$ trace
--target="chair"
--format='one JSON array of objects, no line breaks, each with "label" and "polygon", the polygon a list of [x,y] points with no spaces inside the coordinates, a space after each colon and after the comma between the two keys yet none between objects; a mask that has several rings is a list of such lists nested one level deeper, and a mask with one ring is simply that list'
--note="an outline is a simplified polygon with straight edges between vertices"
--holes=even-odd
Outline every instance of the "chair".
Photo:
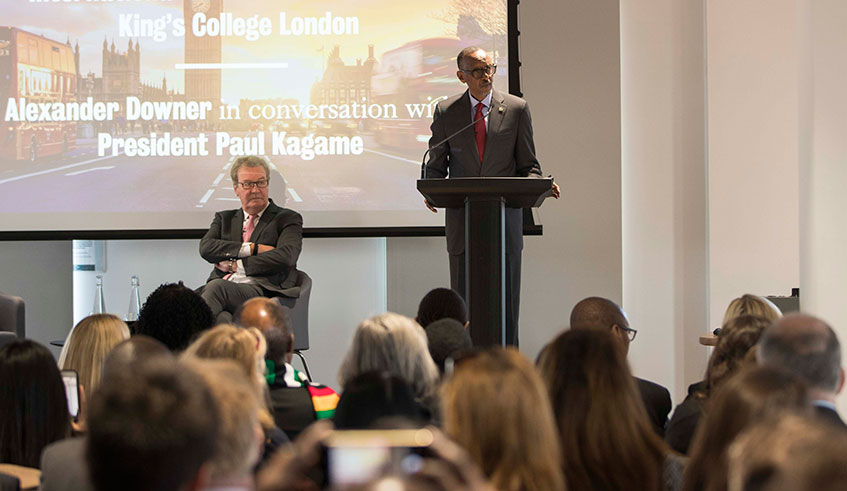
[{"label": "chair", "polygon": [[20,297],[10,295],[0,292],[0,331],[15,332],[19,338],[25,338],[25,301]]},{"label": "chair", "polygon": [[288,315],[287,322],[294,336],[294,340],[293,353],[300,358],[307,376],[311,380],[311,375],[305,358],[301,352],[309,349],[309,302],[312,285],[312,279],[304,271],[296,270],[297,276],[296,286],[300,286],[300,292],[299,297],[295,298],[280,296],[275,298],[278,303],[285,309]]},{"label": "chair", "polygon": [[0,331],[0,350],[6,345],[10,343],[18,338],[16,334],[12,332]]}]

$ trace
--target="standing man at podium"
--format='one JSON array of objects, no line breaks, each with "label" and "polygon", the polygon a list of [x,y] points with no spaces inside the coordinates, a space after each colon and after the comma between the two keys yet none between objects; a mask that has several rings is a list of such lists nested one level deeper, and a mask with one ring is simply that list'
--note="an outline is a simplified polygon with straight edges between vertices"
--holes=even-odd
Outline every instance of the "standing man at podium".
[{"label": "standing man at podium", "polygon": [[[458,78],[469,90],[440,102],[435,108],[429,143],[430,159],[424,170],[426,178],[463,177],[542,177],[540,165],[536,157],[531,118],[527,102],[518,97],[493,90],[493,77],[497,68],[491,56],[478,46],[464,48],[457,56]],[[520,293],[521,252],[523,247],[522,208],[505,208],[505,261],[506,344],[517,346]],[[463,208],[447,208],[445,224],[452,288],[466,298],[465,257],[465,217]],[[558,198],[560,194],[559,187],[553,183],[553,197]],[[472,123],[472,126],[441,143],[446,138]],[[437,212],[429,203],[425,202],[432,212]]]}]

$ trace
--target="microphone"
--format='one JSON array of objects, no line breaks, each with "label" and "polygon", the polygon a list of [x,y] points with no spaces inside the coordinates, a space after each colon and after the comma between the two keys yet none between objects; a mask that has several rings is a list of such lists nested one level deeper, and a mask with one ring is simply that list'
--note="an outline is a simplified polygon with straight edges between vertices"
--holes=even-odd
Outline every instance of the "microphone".
[{"label": "microphone", "polygon": [[[426,159],[431,151],[447,142],[464,131],[473,126],[478,122],[485,119],[489,114],[491,110],[490,108],[478,118],[442,140],[436,144],[428,148],[424,154],[422,160],[421,171],[422,179],[427,179],[426,172]],[[499,110],[503,113],[503,107],[501,106]]]}]

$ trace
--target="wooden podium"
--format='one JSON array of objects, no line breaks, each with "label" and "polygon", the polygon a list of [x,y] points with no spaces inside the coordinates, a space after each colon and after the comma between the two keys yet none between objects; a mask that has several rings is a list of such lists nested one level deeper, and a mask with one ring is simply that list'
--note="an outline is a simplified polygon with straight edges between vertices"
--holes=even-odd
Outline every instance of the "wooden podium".
[{"label": "wooden podium", "polygon": [[417,188],[432,206],[442,208],[465,208],[466,300],[468,304],[470,319],[470,334],[475,346],[503,345],[505,337],[505,207],[524,208],[539,207],[545,198],[552,195],[552,178],[493,177],[421,179],[417,181]]}]

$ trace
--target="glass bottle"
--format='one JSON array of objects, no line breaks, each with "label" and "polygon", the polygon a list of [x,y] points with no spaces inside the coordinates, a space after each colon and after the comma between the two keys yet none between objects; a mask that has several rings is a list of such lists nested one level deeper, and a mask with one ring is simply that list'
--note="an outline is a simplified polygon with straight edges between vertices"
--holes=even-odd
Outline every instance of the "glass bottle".
[{"label": "glass bottle", "polygon": [[131,291],[128,310],[125,319],[128,322],[137,321],[141,307],[140,303],[139,284],[139,280],[137,275],[133,275],[131,278]]},{"label": "glass bottle", "polygon": [[105,305],[103,285],[103,275],[96,275],[96,288],[94,298],[93,306],[90,315],[95,314],[99,314],[106,313],[106,309]]}]

